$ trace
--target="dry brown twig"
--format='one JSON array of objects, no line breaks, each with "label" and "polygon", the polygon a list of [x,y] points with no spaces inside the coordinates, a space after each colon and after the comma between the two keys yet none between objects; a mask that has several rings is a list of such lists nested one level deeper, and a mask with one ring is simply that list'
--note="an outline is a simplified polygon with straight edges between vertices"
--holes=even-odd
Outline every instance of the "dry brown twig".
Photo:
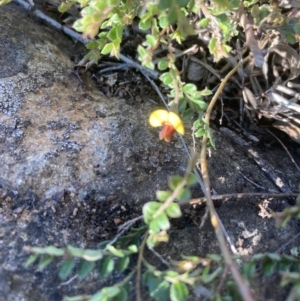
[{"label": "dry brown twig", "polygon": [[[221,225],[220,220],[214,206],[212,197],[211,192],[211,188],[208,169],[207,164],[206,156],[207,150],[207,145],[209,140],[208,136],[204,135],[203,137],[200,158],[201,166],[201,170],[205,187],[205,194],[207,206],[210,213],[211,222],[214,228],[219,245],[226,264],[230,270],[234,279],[237,284],[243,300],[248,301],[254,301],[249,286],[245,283],[235,263],[232,258],[229,250],[226,244],[226,241],[222,229]],[[211,113],[216,102],[224,88],[226,84],[230,78],[240,67],[240,62],[236,67],[231,70],[222,81],[222,82],[211,101],[207,109],[205,116],[205,121],[208,127],[209,126]],[[249,56],[243,60],[243,64],[247,62],[251,58]]]},{"label": "dry brown twig", "polygon": [[[264,193],[238,193],[234,194],[230,194],[216,195],[211,196],[212,201],[219,200],[226,200],[230,198],[248,198],[253,197],[258,198],[262,197],[267,198],[294,198],[298,197],[299,194],[295,193],[280,193],[276,194]],[[203,198],[198,198],[190,199],[188,203],[192,205],[201,204],[205,202],[206,202],[206,197],[201,197]]]}]

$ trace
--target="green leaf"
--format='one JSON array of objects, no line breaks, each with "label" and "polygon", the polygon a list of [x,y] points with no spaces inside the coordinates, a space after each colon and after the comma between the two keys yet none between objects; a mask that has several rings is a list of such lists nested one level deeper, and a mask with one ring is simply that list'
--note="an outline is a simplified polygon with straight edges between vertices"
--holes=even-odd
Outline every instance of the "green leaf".
[{"label": "green leaf", "polygon": [[159,233],[161,229],[162,230],[168,230],[170,227],[170,223],[166,214],[164,213],[162,213],[154,219],[149,223],[149,228],[155,233]]},{"label": "green leaf", "polygon": [[167,200],[168,198],[172,193],[171,191],[156,191],[156,196],[157,200],[163,202]]},{"label": "green leaf", "polygon": [[164,28],[168,26],[169,24],[168,17],[165,15],[161,15],[161,17],[160,15],[158,19],[159,21],[159,26],[162,28]]},{"label": "green leaf", "polygon": [[196,175],[195,174],[192,174],[188,175],[188,176],[186,181],[188,186],[191,186],[197,183],[198,181],[198,179]]},{"label": "green leaf", "polygon": [[145,222],[146,223],[148,224],[151,220],[154,213],[160,208],[161,204],[162,203],[156,202],[147,202],[143,207],[143,209],[142,209]]},{"label": "green leaf", "polygon": [[249,279],[254,275],[255,271],[255,263],[253,262],[247,262],[242,265],[242,274]]},{"label": "green leaf", "polygon": [[185,283],[183,283],[178,281],[176,282],[171,284],[170,292],[170,296],[172,301],[183,301],[187,300],[189,292],[188,293],[188,289]]},{"label": "green leaf", "polygon": [[117,286],[112,286],[110,287],[106,287],[102,289],[102,293],[106,296],[110,298],[114,297],[119,294],[120,290],[121,289]]},{"label": "green leaf", "polygon": [[275,268],[276,262],[275,262],[271,260],[267,260],[263,262],[262,266],[262,270],[265,276],[269,276],[273,273]]},{"label": "green leaf", "polygon": [[180,7],[184,7],[188,4],[189,0],[177,0],[177,2]]},{"label": "green leaf", "polygon": [[129,256],[124,256],[123,258],[119,258],[116,265],[116,270],[121,273],[125,271],[127,268],[130,262],[130,260]]},{"label": "green leaf", "polygon": [[216,148],[213,136],[212,131],[207,125],[206,128],[206,134],[209,139],[209,146],[213,147],[215,150]]},{"label": "green leaf", "polygon": [[148,34],[147,36],[146,34],[146,39],[150,46],[153,47],[155,46],[157,42],[157,38],[155,36]]},{"label": "green leaf", "polygon": [[118,28],[114,27],[108,32],[107,37],[108,38],[112,41],[113,41],[118,38],[117,33],[117,29]]},{"label": "green leaf", "polygon": [[187,84],[183,86],[183,91],[190,94],[194,93],[198,90],[197,89],[196,85],[192,84]]},{"label": "green leaf", "polygon": [[157,233],[161,232],[160,231],[160,226],[157,219],[152,220],[149,224],[149,228],[152,232]]},{"label": "green leaf", "polygon": [[126,290],[126,288],[125,290],[122,286],[120,289],[120,292],[110,300],[113,301],[126,301],[128,298],[128,294]]},{"label": "green leaf", "polygon": [[38,254],[34,254],[30,256],[27,260],[25,264],[25,267],[27,267],[32,264],[38,259],[39,255]]},{"label": "green leaf", "polygon": [[260,254],[256,254],[252,256],[251,261],[256,262],[261,260],[265,258],[267,256],[264,254],[258,253]]},{"label": "green leaf", "polygon": [[98,42],[94,40],[95,41],[92,41],[87,44],[86,43],[86,48],[90,50],[94,48],[98,47]]},{"label": "green leaf", "polygon": [[180,12],[179,8],[173,5],[171,7],[170,5],[168,12],[169,12],[168,16],[168,20],[170,24],[174,24],[178,19],[178,16]]},{"label": "green leaf", "polygon": [[158,64],[158,69],[162,71],[168,68],[169,60],[167,59],[161,59]]},{"label": "green leaf", "polygon": [[183,181],[183,177],[179,176],[174,176],[170,177],[170,178],[168,182],[168,186],[169,184],[170,189],[175,190],[178,185]]},{"label": "green leaf", "polygon": [[173,83],[173,79],[170,72],[166,72],[162,74],[159,79],[166,85],[168,86],[169,85]]},{"label": "green leaf", "polygon": [[33,252],[39,254],[45,254],[53,256],[63,256],[64,254],[64,250],[53,246],[47,246],[49,247],[41,248],[35,247],[30,250]]},{"label": "green leaf", "polygon": [[202,279],[203,283],[207,283],[205,284],[212,282],[220,273],[221,275],[222,269],[222,267],[218,267],[213,273],[209,274],[203,276]]},{"label": "green leaf", "polygon": [[268,252],[267,257],[274,261],[280,261],[281,260],[281,256],[277,253],[269,253]]},{"label": "green leaf", "polygon": [[231,3],[227,0],[214,0],[214,2],[220,6],[220,7],[229,9],[230,10],[233,8]]},{"label": "green leaf", "polygon": [[171,0],[159,0],[158,5],[159,9],[163,9],[161,10],[168,9],[173,3],[173,1]]},{"label": "green leaf", "polygon": [[109,299],[109,297],[105,296],[105,295],[102,291],[102,290],[100,291],[95,294],[89,299],[87,300],[90,301],[108,301]]},{"label": "green leaf", "polygon": [[191,199],[191,193],[189,189],[187,188],[182,188],[178,194],[177,196],[177,200],[181,202],[184,202],[190,199]]},{"label": "green leaf", "polygon": [[218,47],[217,39],[214,37],[212,37],[209,41],[208,47],[211,54],[213,54],[217,51]]},{"label": "green leaf", "polygon": [[67,248],[68,251],[71,256],[80,258],[82,255],[84,251],[83,249],[73,247],[70,245],[68,245]]},{"label": "green leaf", "polygon": [[166,281],[161,277],[155,277],[152,272],[146,272],[143,276],[143,280],[146,285],[148,288],[151,297],[152,297],[157,301],[167,301],[169,298],[169,288],[170,286],[168,282]]},{"label": "green leaf", "polygon": [[122,250],[119,250],[114,247],[115,246],[110,245],[108,247],[107,245],[107,250],[111,252],[114,256],[119,257],[124,257],[124,254]]},{"label": "green leaf", "polygon": [[181,216],[182,215],[180,207],[177,203],[173,203],[171,204],[170,204],[166,210],[166,214],[170,217],[173,218],[177,218]]},{"label": "green leaf", "polygon": [[137,49],[138,52],[140,56],[140,60],[143,61],[146,56],[148,56],[148,53],[146,49],[140,45],[139,45]]},{"label": "green leaf", "polygon": [[0,0],[0,6],[3,5],[10,3],[12,0]]},{"label": "green leaf", "polygon": [[193,127],[194,129],[198,129],[199,127],[203,127],[204,121],[203,123],[202,119],[198,118],[200,119],[198,119],[193,123]]},{"label": "green leaf", "polygon": [[101,53],[105,55],[111,53],[111,52],[113,49],[113,43],[107,43],[103,48],[101,52]]},{"label": "green leaf", "polygon": [[108,245],[110,244],[110,240],[105,240],[107,241],[101,241],[103,242],[99,243],[98,248],[102,250],[104,250],[107,246]]},{"label": "green leaf", "polygon": [[207,107],[207,105],[205,101],[193,98],[191,98],[191,101],[196,104],[197,104],[197,105],[201,111],[205,111]]},{"label": "green leaf", "polygon": [[146,61],[142,62],[142,65],[149,69],[154,70],[155,66],[153,62],[151,61]]},{"label": "green leaf", "polygon": [[158,224],[161,230],[168,230],[170,227],[170,223],[168,218],[166,214],[164,213],[162,213],[156,217],[155,220]]},{"label": "green leaf", "polygon": [[200,138],[204,136],[205,132],[205,129],[203,128],[201,128],[197,130],[194,135],[195,135],[196,138]]},{"label": "green leaf", "polygon": [[139,28],[143,30],[147,30],[151,27],[152,23],[151,19],[146,19],[148,20],[143,21],[145,20],[141,20],[139,23]]},{"label": "green leaf", "polygon": [[206,28],[207,27],[209,23],[209,19],[207,18],[202,18],[204,19],[200,19],[202,20],[198,23],[199,27]]},{"label": "green leaf", "polygon": [[82,279],[86,277],[94,268],[95,264],[95,262],[88,261],[83,259],[81,259],[78,266],[77,274],[80,279]]},{"label": "green leaf", "polygon": [[65,3],[67,2],[63,2],[59,5],[58,10],[59,12],[63,13],[69,10],[75,3],[69,3],[71,2]]},{"label": "green leaf", "polygon": [[102,258],[103,257],[103,253],[102,250],[84,250],[84,251],[81,257],[86,260],[91,261],[96,261]]},{"label": "green leaf", "polygon": [[200,91],[201,95],[203,96],[207,96],[212,95],[212,91],[206,88],[204,90]]},{"label": "green leaf", "polygon": [[138,247],[135,245],[131,245],[128,247],[128,251],[129,250],[133,253],[137,253],[138,251]]},{"label": "green leaf", "polygon": [[38,265],[38,269],[42,270],[43,269],[49,264],[52,262],[53,258],[54,257],[47,255],[49,256],[46,256],[42,259],[40,261]]},{"label": "green leaf", "polygon": [[60,267],[59,273],[59,277],[64,280],[65,279],[69,276],[73,269],[74,265],[74,260],[73,258],[69,258],[64,261]]},{"label": "green leaf", "polygon": [[[183,112],[186,108],[187,104],[187,102],[185,98],[180,98],[179,101],[178,110],[179,112]],[[172,95],[168,96],[174,98],[176,93],[173,93],[175,94],[171,96]]]},{"label": "green leaf", "polygon": [[208,254],[207,257],[212,260],[218,262],[222,261],[223,258],[221,258],[223,257],[217,254]]},{"label": "green leaf", "polygon": [[105,278],[111,274],[114,268],[114,261],[111,257],[107,256],[105,256],[100,262],[99,273],[101,277]]},{"label": "green leaf", "polygon": [[181,116],[184,122],[185,121],[189,121],[193,119],[194,117],[195,112],[194,109],[190,108],[184,111],[183,112]]}]

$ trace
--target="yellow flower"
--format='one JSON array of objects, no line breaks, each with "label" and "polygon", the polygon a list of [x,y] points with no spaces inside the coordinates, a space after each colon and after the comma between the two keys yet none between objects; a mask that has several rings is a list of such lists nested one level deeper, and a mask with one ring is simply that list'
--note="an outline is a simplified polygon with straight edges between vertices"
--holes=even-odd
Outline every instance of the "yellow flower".
[{"label": "yellow flower", "polygon": [[149,121],[150,125],[154,127],[158,127],[162,126],[163,127],[159,134],[159,139],[162,140],[162,139],[166,141],[166,142],[170,142],[177,131],[179,134],[184,135],[184,127],[182,122],[179,116],[173,112],[170,112],[166,110],[161,109],[155,111],[150,114]]}]

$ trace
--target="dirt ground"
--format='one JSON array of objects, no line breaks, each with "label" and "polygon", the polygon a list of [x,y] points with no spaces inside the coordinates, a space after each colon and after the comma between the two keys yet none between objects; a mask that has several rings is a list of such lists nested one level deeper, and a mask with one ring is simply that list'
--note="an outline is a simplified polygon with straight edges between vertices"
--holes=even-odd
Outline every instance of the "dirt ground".
[{"label": "dirt ground", "polygon": [[[38,271],[35,265],[25,269],[24,263],[29,256],[23,250],[24,245],[41,246],[54,245],[60,247],[70,244],[78,247],[95,248],[101,241],[111,239],[115,236],[120,225],[140,215],[144,203],[153,200],[157,189],[166,189],[168,176],[183,173],[188,160],[183,147],[178,137],[168,145],[158,141],[156,129],[151,129],[145,120],[139,121],[156,107],[147,101],[126,103],[123,99],[110,98],[108,104],[118,108],[117,114],[121,115],[119,122],[108,135],[107,142],[112,158],[107,159],[115,162],[110,169],[103,169],[101,164],[86,165],[86,169],[92,169],[97,181],[97,185],[91,181],[76,191],[67,188],[54,190],[52,194],[45,197],[39,194],[41,189],[32,187],[19,189],[15,183],[1,176],[0,187],[0,293],[0,301],[62,301],[64,296],[93,293],[105,285],[115,283],[124,276],[115,273],[107,280],[98,279],[97,270],[84,280],[74,279],[69,285],[64,285],[57,275],[59,267],[55,262],[42,271]],[[263,252],[275,252],[300,232],[299,222],[292,221],[283,229],[275,227],[275,222],[270,216],[270,211],[281,211],[293,203],[291,199],[252,198],[232,198],[218,203],[217,211],[238,254],[247,255]],[[240,148],[220,131],[217,122],[214,126],[214,136],[216,143],[216,150],[211,150],[208,161],[212,186],[217,194],[264,192],[275,193],[280,191],[261,168]],[[188,205],[183,208],[184,215],[179,219],[173,220],[169,243],[160,245],[156,250],[164,259],[179,259],[180,254],[203,256],[209,253],[221,253],[208,218],[202,229],[198,228],[205,213],[205,206],[192,207]],[[262,131],[259,143],[247,142],[273,169],[291,191],[297,192],[300,178],[300,174],[280,144],[272,136]],[[277,277],[259,278],[253,288],[263,300],[283,301],[288,294],[288,288],[281,288]],[[2,111],[0,117],[2,130],[7,134],[1,141],[1,155],[6,154],[8,143],[13,136],[6,123],[8,116]],[[275,132],[281,137],[297,163],[300,164],[299,146],[284,135]],[[185,139],[188,148],[192,148],[191,130],[187,128]],[[194,186],[192,190],[193,198],[204,196],[199,186]],[[299,246],[299,238],[280,251],[289,254],[292,246]],[[65,157],[76,161],[73,151],[60,150]],[[12,112],[24,116],[19,107],[28,107],[25,100]],[[146,255],[159,267],[161,263],[149,251]],[[21,10],[12,4],[7,9],[23,16]],[[3,170],[16,168],[10,163],[3,162]],[[201,297],[193,296],[189,300],[201,300]],[[149,300],[149,296],[144,292],[144,300]],[[99,120],[104,117],[100,115],[92,118]],[[47,86],[38,91],[43,94]],[[53,171],[51,177],[59,176]],[[39,182],[44,186],[42,177]],[[112,118],[108,124],[116,121]],[[58,129],[49,128],[52,132]],[[131,298],[134,300],[134,289]],[[21,137],[20,143],[26,139]],[[79,176],[74,171],[74,177]],[[15,144],[16,150],[20,146]]]}]

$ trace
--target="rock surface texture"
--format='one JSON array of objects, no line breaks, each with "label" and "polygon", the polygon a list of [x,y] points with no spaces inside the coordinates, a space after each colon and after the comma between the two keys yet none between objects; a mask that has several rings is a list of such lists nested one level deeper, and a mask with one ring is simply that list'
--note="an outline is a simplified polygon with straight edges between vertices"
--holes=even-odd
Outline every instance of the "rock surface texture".
[{"label": "rock surface texture", "polygon": [[[33,267],[26,269],[23,265],[28,255],[21,251],[25,245],[38,246],[56,245],[61,247],[70,244],[80,247],[95,247],[100,241],[112,238],[118,225],[141,214],[141,204],[154,199],[156,189],[165,189],[168,175],[184,173],[187,162],[187,157],[178,139],[169,144],[158,141],[158,131],[149,127],[147,120],[150,113],[154,108],[146,101],[140,104],[127,105],[124,100],[104,97],[97,89],[93,80],[87,75],[80,80],[73,72],[74,64],[70,59],[72,53],[78,51],[78,47],[66,37],[34,21],[29,14],[13,4],[0,8],[1,19],[0,26],[0,202],[0,301],[61,301],[64,295],[73,295],[81,293],[94,293],[103,284],[94,274],[85,282],[75,280],[70,286],[61,286],[57,274],[57,265],[52,264],[42,272]],[[300,230],[296,224],[292,224],[285,230],[275,228],[273,220],[259,216],[255,200],[240,201],[230,200],[217,210],[240,254],[251,254],[255,252],[274,251]],[[266,191],[275,187],[251,160],[239,152],[236,147],[216,133],[215,137],[218,150],[213,152],[210,161],[212,183],[218,193],[235,193],[237,182],[241,177],[239,172],[252,176],[253,181],[260,183]],[[204,213],[203,208],[195,212],[188,208],[183,218],[177,221],[171,233],[171,244],[159,248],[162,255],[178,257],[180,253],[203,256],[207,253],[219,252],[213,232],[208,221],[203,229],[199,230],[198,225]],[[294,167],[282,151],[275,151],[272,156],[266,152],[266,159],[272,159],[284,173],[280,174],[295,192],[299,180]],[[257,192],[250,182],[244,181],[242,185],[244,192]],[[194,188],[194,197],[200,197],[200,189]],[[286,201],[276,201],[279,207],[287,206]]]}]

